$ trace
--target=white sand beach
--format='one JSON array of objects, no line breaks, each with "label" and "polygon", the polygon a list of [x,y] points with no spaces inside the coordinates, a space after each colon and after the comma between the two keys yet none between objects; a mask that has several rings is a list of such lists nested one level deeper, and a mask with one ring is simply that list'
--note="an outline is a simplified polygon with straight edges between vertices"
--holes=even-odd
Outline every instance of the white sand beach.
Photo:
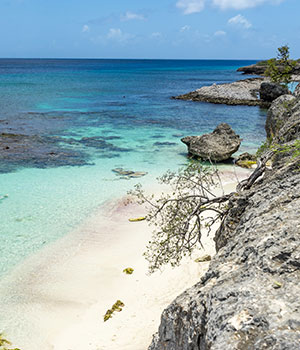
[{"label": "white sand beach", "polygon": [[[144,208],[135,204],[127,204],[127,197],[123,199],[111,202],[94,214],[76,230],[33,256],[15,270],[0,286],[0,293],[6,304],[0,305],[3,315],[7,314],[6,323],[4,329],[7,336],[17,346],[24,350],[120,350],[145,350],[149,346],[152,336],[158,329],[161,312],[173,299],[186,289],[197,283],[208,267],[209,262],[195,263],[194,258],[207,254],[214,255],[213,235],[203,237],[204,250],[196,251],[191,258],[185,259],[180,266],[174,269],[167,267],[161,272],[157,272],[151,275],[147,275],[147,263],[142,255],[151,236],[152,228],[148,226],[146,221],[131,222],[127,219],[145,215]],[[115,312],[112,318],[105,323],[102,318],[106,312],[117,300],[121,300],[125,305],[121,312]],[[233,173],[224,173],[222,177],[225,183],[225,192],[230,192],[236,188]],[[130,266],[134,271],[132,275],[127,275],[122,270]],[[238,178],[245,176],[249,172],[241,171]]]}]

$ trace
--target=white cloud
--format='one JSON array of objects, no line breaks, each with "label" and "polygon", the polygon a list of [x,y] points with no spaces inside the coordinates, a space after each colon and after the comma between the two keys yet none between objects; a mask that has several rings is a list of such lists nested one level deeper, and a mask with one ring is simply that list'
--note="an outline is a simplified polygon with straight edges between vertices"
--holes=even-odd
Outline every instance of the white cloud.
[{"label": "white cloud", "polygon": [[139,20],[145,20],[145,16],[141,14],[135,13],[128,11],[126,13],[121,15],[121,17],[120,17],[122,21]]},{"label": "white cloud", "polygon": [[222,9],[241,9],[252,8],[261,5],[265,3],[275,4],[279,4],[285,0],[212,0],[213,4],[214,5],[221,8]]},{"label": "white cloud", "polygon": [[241,26],[247,29],[249,29],[252,25],[245,17],[240,14],[236,15],[238,16],[233,17],[228,20],[228,24]]},{"label": "white cloud", "polygon": [[151,34],[151,38],[161,38],[162,37],[162,33],[158,32],[154,32]]},{"label": "white cloud", "polygon": [[182,10],[185,15],[201,12],[204,8],[206,1],[217,7],[223,10],[230,9],[234,9],[239,10],[249,8],[253,8],[263,4],[277,5],[281,3],[286,0],[177,0],[176,7]]},{"label": "white cloud", "polygon": [[123,33],[121,29],[119,28],[111,28],[107,34],[107,39],[108,39],[120,42],[125,42],[133,37],[132,35],[127,33]]},{"label": "white cloud", "polygon": [[178,0],[176,4],[176,7],[182,10],[185,15],[201,12],[204,8],[205,0]]},{"label": "white cloud", "polygon": [[117,28],[117,29],[115,28],[111,28],[108,33],[107,36],[107,38],[111,39],[118,38],[122,37],[123,33],[122,33],[121,29]]},{"label": "white cloud", "polygon": [[88,32],[90,31],[90,27],[88,25],[84,25],[82,28],[82,31],[83,33]]},{"label": "white cloud", "polygon": [[183,32],[188,31],[192,28],[190,27],[192,26],[186,25],[182,27],[181,26],[180,32]]},{"label": "white cloud", "polygon": [[217,31],[214,33],[214,36],[221,37],[221,36],[225,36],[226,34],[226,32],[221,30]]}]

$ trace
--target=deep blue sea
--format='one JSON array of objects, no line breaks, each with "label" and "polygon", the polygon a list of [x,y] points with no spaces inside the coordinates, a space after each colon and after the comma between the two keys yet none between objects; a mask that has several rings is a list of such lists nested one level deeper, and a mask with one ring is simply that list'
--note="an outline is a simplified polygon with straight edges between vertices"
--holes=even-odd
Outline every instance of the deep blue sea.
[{"label": "deep blue sea", "polygon": [[[179,139],[187,135],[195,135],[210,132],[221,122],[228,122],[243,139],[240,151],[254,151],[265,138],[264,126],[266,111],[258,107],[217,105],[199,102],[172,100],[171,96],[182,94],[213,83],[227,83],[248,77],[235,71],[238,67],[254,63],[256,61],[234,60],[148,60],[0,59],[0,134],[11,134],[4,137],[13,141],[10,147],[16,147],[7,157],[1,155],[0,170],[0,275],[7,274],[17,264],[42,247],[70,232],[108,199],[122,196],[138,182],[148,184],[168,169],[175,169],[187,163],[186,147]],[[142,179],[122,179],[113,172],[114,168],[149,172]]]}]

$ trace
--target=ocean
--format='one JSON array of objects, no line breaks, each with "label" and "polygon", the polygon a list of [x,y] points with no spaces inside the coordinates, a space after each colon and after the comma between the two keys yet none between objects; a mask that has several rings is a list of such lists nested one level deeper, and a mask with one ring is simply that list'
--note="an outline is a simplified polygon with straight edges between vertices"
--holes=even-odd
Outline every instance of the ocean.
[{"label": "ocean", "polygon": [[[197,102],[171,100],[171,96],[182,94],[213,83],[227,83],[248,77],[235,71],[238,67],[254,63],[256,61],[234,60],[154,60],[0,59],[0,135],[11,143],[9,157],[2,151],[0,166],[0,276],[4,277],[25,259],[45,246],[69,233],[108,200],[124,196],[136,183],[149,184],[168,169],[175,170],[187,163],[186,147],[179,139],[184,136],[211,132],[221,121],[230,124],[243,140],[239,153],[246,151],[253,152],[264,141],[265,135],[264,127],[266,111],[258,107],[217,105]],[[138,179],[129,179],[114,172],[115,168],[144,172],[148,174]]]}]

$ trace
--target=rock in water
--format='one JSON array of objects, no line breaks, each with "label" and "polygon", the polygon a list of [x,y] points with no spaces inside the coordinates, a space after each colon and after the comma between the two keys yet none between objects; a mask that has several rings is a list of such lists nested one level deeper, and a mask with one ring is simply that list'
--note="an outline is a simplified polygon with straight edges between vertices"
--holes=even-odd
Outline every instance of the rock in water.
[{"label": "rock in water", "polygon": [[267,82],[263,82],[261,85],[259,92],[260,94],[260,99],[267,102],[271,102],[273,101],[280,96],[283,95],[289,94],[289,92],[288,87],[279,84]]},{"label": "rock in water", "polygon": [[205,160],[209,159],[212,161],[218,162],[226,160],[230,158],[232,154],[236,152],[240,146],[241,140],[239,136],[232,129],[228,124],[224,123],[218,125],[214,131],[209,134],[205,134],[201,136],[188,136],[181,139],[181,141],[187,145],[189,154],[193,156],[199,157]]}]

